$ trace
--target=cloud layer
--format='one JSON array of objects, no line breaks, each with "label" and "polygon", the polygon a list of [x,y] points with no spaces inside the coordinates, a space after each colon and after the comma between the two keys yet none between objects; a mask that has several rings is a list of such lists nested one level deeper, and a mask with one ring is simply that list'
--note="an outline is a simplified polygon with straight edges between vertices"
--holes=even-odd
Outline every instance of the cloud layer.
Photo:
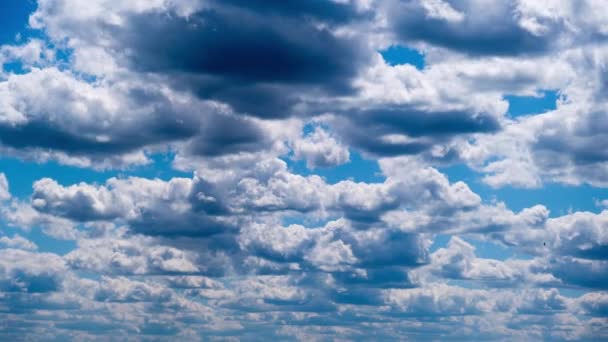
[{"label": "cloud layer", "polygon": [[[584,197],[592,190],[599,194],[608,184],[607,103],[608,20],[602,15],[608,8],[602,1],[351,0],[271,1],[113,1],[39,0],[28,21],[30,35],[0,47],[0,339],[51,340],[123,339],[350,340],[506,340],[599,340],[608,338],[608,211],[601,197],[593,211],[552,212],[550,191],[537,203],[515,208],[489,191],[544,191],[553,187],[574,187]],[[558,95],[551,109],[515,116],[509,97],[516,96],[540,101],[547,90]],[[394,46],[415,50],[425,63],[391,63],[381,53]],[[37,170],[25,195],[20,187],[29,167]],[[6,160],[23,162],[23,172],[12,178]],[[466,169],[468,177],[457,177],[458,168]]]}]

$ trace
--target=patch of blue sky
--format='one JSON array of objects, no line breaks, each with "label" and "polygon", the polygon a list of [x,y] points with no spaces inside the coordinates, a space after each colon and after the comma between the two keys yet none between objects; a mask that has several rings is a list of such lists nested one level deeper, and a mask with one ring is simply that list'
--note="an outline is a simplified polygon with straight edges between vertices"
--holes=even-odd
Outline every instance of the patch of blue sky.
[{"label": "patch of blue sky", "polygon": [[[519,253],[512,248],[506,246],[499,243],[469,238],[464,238],[464,240],[469,243],[475,247],[475,254],[478,258],[499,260],[503,261],[511,258],[514,259],[530,259],[533,257],[527,254]],[[538,248],[542,247],[542,243],[540,247]]]},{"label": "patch of blue sky", "polygon": [[476,290],[484,288],[483,284],[481,282],[477,281],[470,280],[464,279],[451,279],[447,281],[447,285],[459,287],[467,289]]},{"label": "patch of blue sky", "polygon": [[[44,41],[50,49],[54,50],[54,66],[62,70],[68,70],[72,54],[71,49],[65,47],[65,44],[60,43],[61,47],[48,40],[43,31],[31,28],[29,25],[29,17],[37,8],[37,0],[2,0],[0,3],[0,45],[19,45],[27,43],[30,39],[40,39]],[[5,72],[16,74],[24,74],[30,71],[19,61],[8,61],[0,66]],[[80,75],[85,81],[93,81],[96,79],[89,75]]]},{"label": "patch of blue sky", "polygon": [[560,295],[571,298],[577,298],[589,292],[588,290],[584,290],[579,288],[559,288]]},{"label": "patch of blue sky", "polygon": [[30,14],[36,9],[36,1],[32,0],[2,0],[0,3],[0,21],[2,29],[0,29],[0,45],[7,44],[13,44],[17,43],[17,36],[20,35],[22,40],[32,33],[28,29],[28,22]]},{"label": "patch of blue sky", "polygon": [[424,69],[425,65],[425,59],[424,54],[417,50],[406,46],[397,45],[393,45],[385,50],[379,51],[386,63],[392,66],[398,65],[409,64],[414,66],[420,70]]},{"label": "patch of blue sky", "polygon": [[562,216],[574,211],[587,211],[597,213],[601,211],[602,207],[598,206],[598,201],[608,199],[608,189],[596,188],[585,184],[577,186],[555,183],[549,183],[543,184],[543,187],[530,189],[507,186],[499,188],[493,188],[483,182],[479,174],[462,164],[438,169],[449,177],[450,182],[463,181],[486,202],[495,201],[501,201],[505,203],[507,207],[516,212],[533,206],[538,204],[542,204],[550,210],[550,217]]},{"label": "patch of blue sky", "polygon": [[287,227],[291,225],[300,225],[309,228],[317,228],[325,226],[329,222],[338,218],[339,217],[329,217],[323,218],[311,216],[307,214],[293,213],[295,214],[288,214],[281,217],[281,223],[283,227]]},{"label": "patch of blue sky", "polygon": [[514,117],[537,114],[543,113],[555,109],[557,101],[559,97],[559,92],[555,90],[543,90],[539,92],[539,96],[523,96],[507,95],[503,97],[509,103],[508,114],[509,116]]},{"label": "patch of blue sky", "polygon": [[438,234],[433,238],[433,242],[429,249],[429,252],[432,253],[438,250],[438,249],[447,247],[447,245],[451,238],[451,235],[445,234]]},{"label": "patch of blue sky", "polygon": [[334,184],[344,180],[350,179],[356,182],[361,182],[374,183],[383,182],[385,178],[380,169],[377,161],[364,158],[360,153],[350,150],[350,162],[330,168],[321,168],[309,169],[304,160],[293,160],[290,156],[283,159],[287,164],[290,170],[295,173],[305,176],[312,175],[318,175],[322,177],[329,183]]},{"label": "patch of blue sky", "polygon": [[192,172],[186,172],[174,169],[172,163],[175,156],[174,153],[169,152],[167,153],[156,153],[148,156],[151,161],[149,164],[135,167],[130,170],[122,171],[122,174],[130,176],[149,178],[158,178],[164,180],[168,180],[175,177],[181,177],[190,178],[193,176]]},{"label": "patch of blue sky", "polygon": [[1,69],[5,72],[13,74],[24,74],[28,72],[24,67],[22,63],[17,61],[10,61],[3,64],[2,63]]}]

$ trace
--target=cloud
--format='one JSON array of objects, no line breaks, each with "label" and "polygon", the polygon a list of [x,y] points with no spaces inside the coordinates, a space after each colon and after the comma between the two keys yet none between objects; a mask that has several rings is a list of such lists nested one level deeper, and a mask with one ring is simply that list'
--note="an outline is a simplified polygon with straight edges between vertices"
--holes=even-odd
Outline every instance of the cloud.
[{"label": "cloud", "polygon": [[489,309],[488,304],[492,305],[486,291],[465,291],[459,288],[451,287],[443,285],[423,289],[405,290],[389,290],[386,294],[386,300],[396,311],[403,315],[429,316],[452,315],[465,315],[478,314]]},{"label": "cloud", "polygon": [[300,139],[296,140],[293,147],[294,155],[295,159],[304,159],[308,168],[312,169],[320,167],[330,167],[340,165],[348,162],[350,158],[350,154],[347,148],[339,143],[335,138],[331,136],[322,128],[316,127],[314,131]]},{"label": "cloud", "polygon": [[[358,66],[365,62],[367,53],[362,43],[352,38],[334,33],[334,28],[343,26],[362,17],[353,4],[321,1],[308,5],[286,5],[276,2],[262,6],[253,3],[212,1],[204,4],[177,5],[117,6],[113,8],[106,3],[88,12],[90,16],[100,18],[97,23],[82,31],[76,28],[85,24],[84,17],[65,16],[62,10],[69,7],[68,3],[51,4],[43,3],[32,18],[36,26],[45,28],[54,40],[69,39],[76,48],[100,47],[109,51],[119,65],[139,71],[156,73],[168,76],[176,86],[189,89],[205,99],[219,100],[230,104],[236,111],[248,113],[260,117],[284,117],[292,114],[296,105],[306,99],[300,92],[327,92],[337,94],[351,92],[348,80],[355,76]],[[99,36],[113,37],[100,45]],[[104,10],[109,10],[118,20],[111,20]],[[127,46],[130,53],[122,53]],[[348,59],[341,58],[346,54]]]},{"label": "cloud", "polygon": [[159,286],[155,286],[148,282],[140,282],[127,279],[129,278],[120,277],[116,278],[103,278],[100,289],[95,294],[95,298],[97,301],[108,302],[139,302],[162,301],[166,301],[170,299],[171,293]]},{"label": "cloud", "polygon": [[12,237],[4,236],[0,238],[0,244],[1,244],[8,248],[13,248],[25,250],[35,250],[38,248],[36,244],[28,240],[17,234]]},{"label": "cloud", "polygon": [[7,179],[4,173],[0,173],[0,199],[2,200],[6,200],[11,198],[11,195],[9,189],[9,184]]},{"label": "cloud", "polygon": [[[531,16],[522,20],[522,16],[529,13],[522,13],[522,8],[517,6],[517,1],[507,1],[500,4],[495,4],[489,8],[482,3],[474,1],[407,1],[398,3],[392,3],[393,7],[388,16],[396,36],[405,41],[421,41],[473,55],[502,55],[539,54],[550,50],[555,43],[556,37],[565,30],[560,21],[550,17],[545,17],[541,24],[536,21],[537,17]],[[480,10],[484,10],[484,15],[479,15]],[[534,27],[531,23],[538,24]]]},{"label": "cloud", "polygon": [[[196,155],[218,155],[265,149],[271,146],[265,126],[253,120],[235,116],[220,106],[186,97],[178,98],[150,85],[128,83],[114,84],[90,84],[69,73],[52,68],[33,70],[25,75],[11,75],[7,81],[0,83],[0,93],[4,94],[0,114],[0,142],[14,154],[27,156],[32,155],[42,159],[58,159],[65,163],[81,166],[96,166],[103,165],[119,167],[135,163],[146,163],[145,150],[154,151],[158,146],[175,142],[187,142],[187,150]],[[38,94],[41,87],[45,89],[44,96]],[[80,162],[70,160],[80,158]]]},{"label": "cloud", "polygon": [[[570,189],[583,195],[607,184],[605,138],[607,23],[603,1],[519,1],[427,0],[192,1],[39,0],[22,45],[0,45],[0,166],[12,181],[0,172],[0,339],[94,340],[117,336],[136,339],[231,340],[326,340],[339,336],[348,340],[504,340],[596,340],[606,338],[607,211],[555,213],[551,182],[583,187]],[[535,96],[547,91],[558,93],[555,109],[518,117],[509,111],[513,97]],[[424,55],[424,67],[389,64],[380,53],[393,45]],[[515,211],[511,187],[537,187],[541,202]],[[13,166],[14,157],[29,165],[24,171]],[[21,191],[31,182],[31,195]]]},{"label": "cloud", "polygon": [[[32,197],[32,206],[42,212],[78,221],[121,220],[128,222],[135,231],[140,231],[152,235],[189,235],[193,236],[210,235],[226,230],[230,230],[230,221],[212,212],[207,216],[204,205],[209,205],[212,210],[216,204],[211,197],[205,196],[201,191],[194,193],[195,180],[184,178],[175,178],[168,182],[133,177],[126,179],[111,178],[107,182],[107,186],[99,187],[82,183],[68,187],[63,187],[51,179],[42,179],[34,184],[34,193]],[[193,208],[194,201],[199,202],[197,208]]]},{"label": "cloud", "polygon": [[[452,279],[477,284],[491,288],[506,288],[517,287],[520,283],[533,284],[543,287],[552,286],[561,286],[561,280],[545,268],[546,260],[539,258],[527,260],[516,259],[512,257],[505,260],[478,257],[474,245],[458,237],[452,236],[446,247],[438,249],[430,255],[430,260],[428,264],[412,272],[412,277],[416,283],[423,283],[445,279]],[[502,246],[497,245],[492,247],[499,248]]]},{"label": "cloud", "polygon": [[605,124],[603,117],[605,102],[603,76],[605,72],[603,64],[606,59],[606,49],[602,46],[597,46],[593,53],[582,50],[568,51],[560,58],[569,65],[570,81],[562,84],[556,109],[536,115],[526,116],[505,124],[503,131],[495,135],[479,137],[471,144],[465,144],[458,148],[464,159],[474,168],[486,174],[484,181],[494,187],[510,185],[522,187],[538,187],[544,182],[556,182],[573,185],[588,184],[598,187],[605,187],[606,154],[598,147],[605,138],[602,128]]},{"label": "cloud", "polygon": [[1,256],[0,261],[0,291],[9,293],[13,292],[40,293],[51,292],[60,290],[63,283],[62,274],[66,269],[63,260],[54,254],[29,252],[21,250],[11,249],[2,249],[0,252]]},{"label": "cloud", "polygon": [[108,274],[126,274],[130,275],[147,274],[198,273],[199,269],[196,265],[196,257],[194,253],[171,247],[155,244],[149,239],[141,237],[123,238],[112,236],[102,238],[80,241],[78,247],[65,256],[66,263],[73,269]]},{"label": "cloud", "polygon": [[333,124],[339,132],[344,135],[349,143],[367,152],[381,156],[386,156],[418,154],[430,149],[433,145],[447,141],[454,136],[471,133],[493,132],[499,130],[500,126],[498,120],[490,115],[483,114],[475,115],[462,111],[449,111],[443,112],[427,111],[401,106],[394,108],[386,106],[379,109],[373,109],[362,111],[351,111],[344,115],[349,120],[339,119]]},{"label": "cloud", "polygon": [[[107,221],[126,224],[127,232],[149,236],[109,236],[79,242],[78,248],[65,256],[66,264],[75,269],[125,277],[140,275],[171,276],[179,274],[213,276],[234,274],[284,277],[296,295],[283,297],[272,294],[262,304],[247,300],[247,312],[264,312],[268,310],[289,310],[319,311],[331,310],[334,305],[357,305],[380,306],[387,304],[384,290],[419,288],[421,304],[413,304],[398,315],[414,317],[425,311],[428,315],[476,315],[506,311],[512,314],[552,315],[566,311],[569,305],[555,290],[546,294],[529,294],[526,300],[514,307],[489,301],[492,295],[484,294],[486,301],[478,302],[448,294],[443,305],[422,308],[429,286],[440,286],[447,278],[505,291],[522,283],[543,287],[577,286],[590,289],[601,289],[603,257],[595,252],[594,241],[601,246],[600,224],[603,214],[579,213],[549,219],[547,209],[538,205],[515,214],[500,204],[487,205],[462,182],[451,183],[438,171],[407,158],[381,159],[380,166],[386,180],[380,183],[344,181],[331,185],[316,176],[306,177],[292,174],[281,160],[270,159],[235,174],[209,174],[209,178],[176,178],[166,181],[135,178],[109,180],[106,185],[94,186],[85,183],[64,187],[49,179],[35,183],[32,206],[48,215],[56,215],[83,222]],[[454,236],[446,248],[430,253],[431,241],[426,234],[434,231],[481,236],[537,256],[531,260],[495,260],[477,257],[472,244]],[[155,229],[156,219],[169,214],[171,222],[192,221],[192,215],[213,218],[236,219],[234,229],[209,235],[182,230],[179,225],[171,225],[160,233]],[[217,300],[231,310],[246,310],[236,300],[245,298],[243,293],[233,293],[229,287],[195,282],[189,285],[170,285],[187,289],[188,293]],[[283,226],[278,221],[282,216],[294,212],[329,217],[337,215],[339,219],[317,227]],[[121,302],[128,297],[106,292],[95,299]],[[331,304],[324,306],[311,296],[311,291]],[[140,289],[141,299],[148,302],[147,290]],[[173,204],[171,215],[161,207]],[[474,295],[467,290],[457,289],[467,296]],[[539,241],[546,241],[546,247],[536,246]]]},{"label": "cloud", "polygon": [[608,304],[606,296],[606,293],[600,292],[596,292],[592,293],[589,293],[582,296],[578,299],[579,304],[583,309],[587,313],[593,316],[604,316],[608,315]]},{"label": "cloud", "polygon": [[[111,178],[102,186],[83,183],[63,187],[51,179],[42,179],[34,183],[31,206],[40,212],[81,222],[96,221],[110,221],[127,222],[134,231],[152,235],[178,236],[182,235],[201,236],[234,231],[238,222],[249,222],[247,215],[256,214],[261,217],[291,213],[309,213],[320,218],[342,215],[352,221],[370,224],[380,221],[381,216],[392,210],[407,208],[432,209],[443,212],[467,212],[480,204],[480,198],[461,182],[450,184],[446,177],[434,169],[406,160],[384,160],[381,167],[388,178],[382,183],[365,183],[346,180],[331,185],[317,175],[303,176],[291,172],[284,161],[273,157],[248,168],[238,169],[232,164],[232,173],[223,173],[219,170],[203,170],[192,178],[174,178],[168,181],[131,177],[125,179]],[[408,172],[396,171],[407,166]]]},{"label": "cloud", "polygon": [[[88,157],[94,160],[102,161],[106,158],[111,160],[113,155],[130,154],[135,153],[137,149],[149,144],[157,144],[161,141],[192,136],[196,131],[196,120],[191,116],[178,114],[170,119],[162,114],[173,106],[159,93],[153,90],[139,89],[122,89],[91,85],[55,68],[35,69],[31,72],[23,75],[13,75],[6,81],[0,83],[0,90],[4,98],[1,112],[4,113],[0,130],[0,140],[4,146],[25,152],[48,150],[76,157]],[[162,101],[150,106],[142,106],[143,101]],[[133,134],[136,126],[140,127],[140,133]],[[43,96],[38,91],[45,88]]]},{"label": "cloud", "polygon": [[36,66],[43,66],[55,61],[56,57],[54,51],[47,45],[45,41],[38,39],[31,39],[23,45],[4,45],[0,46],[0,74],[4,78],[6,75],[5,65],[14,62],[20,63],[22,68],[26,70]]}]

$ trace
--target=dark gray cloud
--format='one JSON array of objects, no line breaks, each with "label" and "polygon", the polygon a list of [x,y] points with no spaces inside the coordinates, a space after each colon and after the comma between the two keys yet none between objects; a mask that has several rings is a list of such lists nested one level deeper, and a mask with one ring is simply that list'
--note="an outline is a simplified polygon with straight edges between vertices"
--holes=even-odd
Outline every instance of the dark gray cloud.
[{"label": "dark gray cloud", "polygon": [[535,143],[531,144],[531,149],[534,153],[535,162],[544,169],[563,169],[567,165],[575,165],[577,173],[581,179],[592,183],[603,184],[608,182],[608,178],[603,171],[608,160],[608,153],[603,147],[608,141],[606,131],[608,124],[604,110],[593,110],[588,112],[584,112],[573,115],[574,123],[566,126],[562,121],[548,119],[545,123],[543,129],[538,132]]},{"label": "dark gray cloud", "polygon": [[272,141],[267,132],[259,125],[252,121],[242,117],[226,115],[209,118],[205,121],[199,135],[189,143],[189,152],[195,155],[210,156],[216,156],[241,152],[255,152],[267,149],[271,146]]},{"label": "dark gray cloud", "polygon": [[570,257],[565,257],[552,260],[549,267],[554,275],[566,283],[576,286],[605,290],[608,286],[608,261],[604,260],[595,260],[577,259]]},{"label": "dark gray cloud", "polygon": [[[334,279],[344,286],[350,287],[377,288],[412,288],[416,286],[409,277],[408,272],[409,268],[396,266],[381,266],[383,267],[378,267],[367,269],[365,275],[355,272],[336,272],[332,275]],[[420,260],[418,256],[418,260],[414,261],[414,265]]]},{"label": "dark gray cloud", "polygon": [[[208,75],[239,84],[264,83],[332,83],[328,81],[353,74],[353,66],[339,57],[344,54],[351,55],[353,51],[348,49],[348,45],[335,37],[330,31],[315,29],[305,21],[296,26],[275,22],[272,17],[266,18],[240,13],[231,13],[220,8],[200,12],[185,18],[170,15],[153,13],[129,18],[130,27],[117,32],[120,41],[120,34],[127,34],[123,42],[137,54],[132,57],[135,66],[150,71],[169,72],[173,71]],[[158,44],[166,41],[166,45]]]},{"label": "dark gray cloud", "polygon": [[[477,114],[466,111],[442,111],[424,110],[406,105],[400,107],[391,105],[375,109],[347,111],[336,121],[333,128],[339,132],[351,145],[370,153],[382,156],[417,154],[421,153],[442,142],[448,142],[452,138],[456,136],[474,133],[490,133],[498,131],[501,127],[500,123],[497,117],[485,113]],[[407,139],[391,139],[391,135],[401,135]]]},{"label": "dark gray cloud", "polygon": [[[127,18],[127,26],[115,26],[106,28],[114,38],[115,49],[129,48],[129,62],[135,69],[167,75],[174,81],[176,86],[192,90],[202,98],[219,100],[230,104],[235,110],[261,117],[282,117],[292,115],[292,107],[301,101],[307,92],[318,90],[325,94],[342,94],[353,92],[350,82],[370,52],[365,52],[361,43],[352,38],[339,37],[332,30],[336,23],[347,23],[358,18],[352,5],[331,3],[326,1],[307,4],[283,3],[275,2],[270,5],[258,6],[254,3],[234,1],[227,4],[215,2],[209,7],[185,17],[174,14],[151,12],[137,14]],[[321,22],[330,27],[322,27]]]},{"label": "dark gray cloud", "polygon": [[[0,122],[0,144],[15,151],[48,152],[62,153],[70,157],[89,159],[99,161],[126,156],[124,164],[128,164],[128,154],[139,153],[143,150],[180,142],[186,145],[186,150],[195,155],[206,156],[215,156],[243,152],[253,152],[269,148],[272,142],[268,131],[256,122],[191,98],[176,100],[160,90],[142,85],[130,86],[117,85],[111,86],[95,85],[73,78],[72,74],[54,69],[45,69],[17,76],[0,85],[6,92],[6,101],[1,110],[18,113],[16,117]],[[43,97],[36,94],[42,87],[46,93]]]},{"label": "dark gray cloud", "polygon": [[[24,75],[16,76],[1,86],[7,88],[7,106],[2,110],[18,112],[20,119],[5,121],[0,126],[0,141],[3,145],[21,149],[39,149],[60,151],[75,155],[111,155],[131,152],[148,145],[153,145],[191,137],[198,132],[200,124],[195,112],[187,107],[174,104],[157,90],[134,87],[125,92],[111,87],[93,86],[81,80],[73,79],[71,74],[55,69],[43,69]],[[44,88],[45,96],[39,96],[36,92]]]},{"label": "dark gray cloud", "polygon": [[393,8],[389,14],[396,36],[405,42],[412,41],[420,41],[473,55],[497,55],[501,56],[527,54],[538,54],[549,51],[556,42],[557,35],[563,29],[558,22],[547,21],[542,24],[551,24],[550,29],[545,32],[537,33],[523,27],[519,21],[521,15],[517,13],[517,3],[513,1],[506,1],[489,4],[468,0],[434,1],[408,1],[399,1],[397,8]]},{"label": "dark gray cloud", "polygon": [[350,237],[344,237],[345,242],[352,244],[354,255],[359,259],[362,266],[373,268],[374,267],[399,266],[413,266],[420,265],[426,262],[427,254],[427,249],[422,243],[420,234],[410,234],[396,231],[380,230],[371,231],[367,234],[364,233],[358,236],[359,241]]}]

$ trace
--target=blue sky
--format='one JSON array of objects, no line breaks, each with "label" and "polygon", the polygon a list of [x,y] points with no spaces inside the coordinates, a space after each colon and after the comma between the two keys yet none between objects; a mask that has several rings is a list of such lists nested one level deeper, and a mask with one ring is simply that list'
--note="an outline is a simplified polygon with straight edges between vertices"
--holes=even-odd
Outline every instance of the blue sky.
[{"label": "blue sky", "polygon": [[3,44],[15,42],[17,35],[23,35],[22,38],[25,38],[28,33],[28,22],[29,16],[36,8],[34,1],[6,1],[1,4],[3,28],[0,34],[0,40]]},{"label": "blue sky", "polygon": [[605,64],[608,60],[608,45],[600,38],[605,27],[604,4],[584,0],[575,13],[568,1],[552,7],[525,0],[480,5],[479,1],[373,0],[369,7],[360,2],[313,1],[304,3],[202,1],[131,3],[102,0],[92,2],[30,0],[0,3],[0,267],[0,322],[0,339],[75,340],[98,338],[152,339],[345,340],[606,340],[608,303],[608,172]]}]

